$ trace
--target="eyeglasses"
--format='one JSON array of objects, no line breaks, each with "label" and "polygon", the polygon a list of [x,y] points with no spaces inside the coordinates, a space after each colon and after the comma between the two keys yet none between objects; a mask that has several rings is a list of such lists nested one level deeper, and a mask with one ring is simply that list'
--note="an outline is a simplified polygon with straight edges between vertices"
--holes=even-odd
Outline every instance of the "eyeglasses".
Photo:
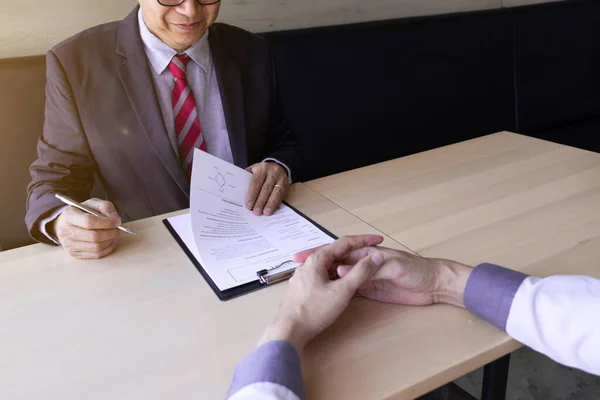
[{"label": "eyeglasses", "polygon": [[[157,0],[160,5],[167,7],[175,7],[180,5],[184,3],[186,1],[184,0]],[[206,6],[215,4],[220,2],[220,0],[203,0],[205,1],[199,0],[195,0],[201,5]]]}]

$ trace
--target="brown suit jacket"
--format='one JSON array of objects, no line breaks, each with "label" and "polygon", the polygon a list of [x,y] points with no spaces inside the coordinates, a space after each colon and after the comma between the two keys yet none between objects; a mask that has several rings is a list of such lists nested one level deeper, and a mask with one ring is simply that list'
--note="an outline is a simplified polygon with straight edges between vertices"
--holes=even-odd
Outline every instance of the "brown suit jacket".
[{"label": "brown suit jacket", "polygon": [[[189,207],[189,183],[168,138],[139,31],[136,7],[124,20],[91,28],[59,44],[47,53],[47,75],[45,121],[43,134],[38,143],[38,159],[30,168],[32,180],[28,188],[26,223],[33,239],[48,242],[38,229],[39,221],[62,204],[53,195],[60,192],[81,202],[89,198],[95,173],[99,178],[109,198],[125,222]],[[226,24],[215,24],[210,28],[209,41],[220,90],[235,164],[244,168],[269,156],[285,163],[294,175],[298,164],[295,140],[285,121],[278,97],[275,75],[267,42],[258,36]]]}]

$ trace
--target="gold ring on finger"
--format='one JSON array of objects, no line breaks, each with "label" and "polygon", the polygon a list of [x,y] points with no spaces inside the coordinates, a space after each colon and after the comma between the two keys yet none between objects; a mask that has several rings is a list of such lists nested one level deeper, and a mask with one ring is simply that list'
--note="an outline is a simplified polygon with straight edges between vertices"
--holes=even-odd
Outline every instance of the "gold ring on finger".
[{"label": "gold ring on finger", "polygon": [[276,188],[280,188],[282,193],[285,192],[285,188],[281,185],[277,184],[275,186],[274,184],[274,189]]}]

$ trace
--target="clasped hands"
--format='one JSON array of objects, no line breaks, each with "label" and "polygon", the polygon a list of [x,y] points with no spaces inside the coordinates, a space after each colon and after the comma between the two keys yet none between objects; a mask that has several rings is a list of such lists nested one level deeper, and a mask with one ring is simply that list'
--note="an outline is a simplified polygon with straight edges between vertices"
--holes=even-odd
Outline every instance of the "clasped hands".
[{"label": "clasped hands", "polygon": [[[96,217],[69,206],[54,220],[48,225],[48,230],[71,256],[81,259],[100,259],[110,254],[115,250],[119,233],[117,228],[122,222],[113,203],[109,201],[97,199],[88,199],[83,204],[99,212],[103,217]],[[246,200],[246,207],[258,216],[263,215],[269,216],[273,214],[287,195],[290,184],[287,172],[282,166],[274,162],[261,162],[248,167],[247,170],[253,174]]]},{"label": "clasped hands", "polygon": [[[273,322],[267,328],[259,344],[274,340],[282,340],[290,343],[300,353],[308,342],[334,322],[346,308],[353,297],[357,295],[376,301],[417,306],[443,302],[463,306],[462,296],[471,268],[449,260],[424,258],[405,252],[377,246],[382,243],[383,237],[375,235],[344,237],[329,245],[299,253],[294,256],[294,261],[303,262],[290,280],[286,295]],[[335,271],[340,278],[331,280],[330,275]]]}]

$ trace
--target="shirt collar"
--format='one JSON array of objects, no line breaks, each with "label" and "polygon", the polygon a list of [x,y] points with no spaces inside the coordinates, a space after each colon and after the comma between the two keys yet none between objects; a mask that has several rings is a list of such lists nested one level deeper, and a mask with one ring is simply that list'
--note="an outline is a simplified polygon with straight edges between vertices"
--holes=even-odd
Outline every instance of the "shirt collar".
[{"label": "shirt collar", "polygon": [[[158,75],[162,74],[169,64],[171,60],[178,52],[162,41],[149,30],[145,23],[140,9],[138,12],[138,20],[141,38],[145,48],[145,52],[154,70]],[[208,37],[209,31],[207,30],[200,40],[182,53],[186,54],[195,62],[208,74],[211,58]]]}]

